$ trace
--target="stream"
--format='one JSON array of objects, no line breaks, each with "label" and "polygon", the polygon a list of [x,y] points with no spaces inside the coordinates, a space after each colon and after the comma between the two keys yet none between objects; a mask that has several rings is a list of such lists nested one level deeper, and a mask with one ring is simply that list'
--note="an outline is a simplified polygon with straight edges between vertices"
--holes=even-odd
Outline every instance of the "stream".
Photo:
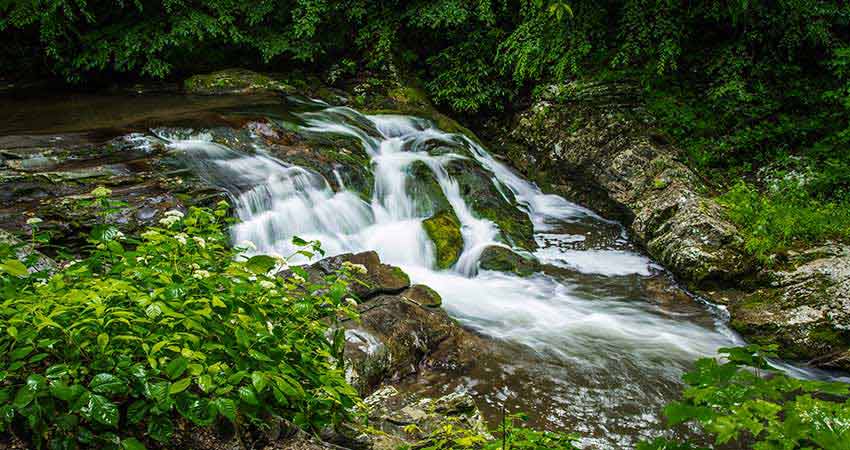
[{"label": "stream", "polygon": [[[682,388],[681,376],[698,358],[716,355],[718,348],[744,343],[726,325],[726,311],[695,298],[677,286],[671,275],[637,249],[619,224],[556,195],[545,194],[467,136],[443,131],[426,119],[396,115],[364,115],[353,109],[300,99],[281,106],[277,100],[247,105],[241,100],[204,98],[176,101],[173,97],[151,98],[134,106],[139,98],[75,97],[26,109],[11,102],[12,120],[0,125],[0,134],[74,133],[95,129],[106,135],[128,135],[141,155],[152,140],[164,142],[175,156],[205,180],[228,191],[239,221],[231,228],[234,243],[249,241],[262,253],[289,256],[295,252],[291,237],[320,241],[328,255],[376,249],[383,261],[403,268],[415,283],[427,284],[442,296],[444,309],[468,329],[494,342],[492,353],[485,354],[464,377],[434,373],[404,382],[400,390],[436,396],[460,390],[473,394],[488,421],[498,422],[502,409],[527,412],[530,426],[580,433],[583,448],[630,448],[641,439],[662,435],[701,438],[696,430],[684,427],[667,430],[660,415],[664,404],[677,399]],[[265,139],[271,131],[258,121],[247,138],[224,141],[207,132],[211,122],[222,123],[226,125],[259,117],[318,142],[354,143],[365,159],[366,188],[343,165],[323,173],[270,150]],[[479,258],[490,245],[508,247],[523,255],[529,253],[496,224],[500,217],[485,218],[477,207],[478,183],[491,183],[487,187],[533,225],[536,247],[531,253],[549,269],[526,277],[479,269]],[[421,223],[434,214],[438,205],[450,207],[460,224],[464,245],[456,262],[448,269],[438,270],[436,250]],[[822,372],[776,363],[799,377],[823,377]],[[43,129],[33,130],[31,123],[46,123]]]},{"label": "stream", "polygon": [[[259,252],[287,256],[295,252],[291,237],[320,241],[329,255],[376,249],[383,261],[402,267],[416,283],[427,284],[442,295],[444,308],[463,325],[500,343],[494,353],[461,379],[446,377],[408,382],[404,389],[439,395],[461,389],[475,394],[489,418],[497,418],[501,407],[528,412],[534,425],[583,433],[585,447],[630,447],[638,438],[657,435],[661,429],[659,414],[664,404],[678,396],[681,375],[699,357],[715,355],[718,348],[740,343],[725,325],[722,312],[680,293],[678,302],[656,299],[642,287],[651,279],[671,290],[677,290],[664,270],[631,246],[621,226],[561,197],[546,194],[491,156],[484,148],[462,135],[443,132],[424,119],[391,115],[363,115],[350,108],[313,105],[309,111],[298,113],[295,125],[302,134],[355,137],[368,154],[374,181],[371,199],[349,190],[337,172],[336,189],[317,172],[285,162],[266,152],[258,139],[252,154],[228,148],[202,133],[178,138],[161,133],[171,148],[182,153],[198,173],[231,193],[239,221],[232,229],[234,242],[251,241]],[[490,175],[492,184],[532,220],[538,247],[534,254],[541,262],[563,269],[561,274],[524,277],[477,269],[478,257],[488,245],[503,245],[497,224],[476,215],[462,195],[464,188],[445,168],[455,159],[470,159]],[[425,164],[460,222],[464,245],[458,261],[449,270],[435,270],[434,248],[421,223],[432,214],[429,199],[418,198],[411,188],[416,182],[411,167],[416,161]]]}]

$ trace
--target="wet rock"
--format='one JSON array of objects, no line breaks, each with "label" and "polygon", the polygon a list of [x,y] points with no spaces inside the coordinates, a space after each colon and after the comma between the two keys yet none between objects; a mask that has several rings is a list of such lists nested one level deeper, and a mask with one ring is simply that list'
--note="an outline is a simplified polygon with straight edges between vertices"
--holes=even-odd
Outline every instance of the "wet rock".
[{"label": "wet rock", "polygon": [[439,308],[442,304],[442,299],[438,292],[425,285],[415,284],[400,294],[401,296],[416,303],[421,306],[435,308]]},{"label": "wet rock", "polygon": [[437,268],[442,269],[446,269],[452,267],[457,261],[464,247],[464,243],[460,228],[460,223],[452,210],[448,209],[439,212],[433,216],[423,221],[422,225],[427,234],[434,244],[437,261]]},{"label": "wet rock", "polygon": [[[627,84],[575,83],[563,88],[556,103],[543,100],[518,116],[511,137],[529,152],[536,164],[532,166],[523,161],[526,171],[545,172],[532,178],[546,178],[570,198],[624,221],[635,239],[648,249],[652,256],[682,278],[696,285],[707,285],[734,280],[754,271],[754,264],[744,251],[743,241],[736,228],[725,216],[721,207],[707,195],[708,189],[692,171],[677,159],[676,150],[654,135],[644,110],[634,103],[635,90]],[[516,162],[521,158],[521,152],[511,155]]]},{"label": "wet rock", "polygon": [[[363,265],[368,273],[358,277],[359,281],[349,286],[352,294],[362,301],[370,299],[383,294],[399,294],[410,286],[410,280],[408,275],[398,267],[381,263],[379,256],[374,250],[355,254],[348,253],[330,257],[321,260],[305,268],[313,282],[320,282],[325,276],[333,274],[342,268],[344,262]],[[290,271],[285,271],[278,276],[287,276]]]},{"label": "wet rock", "polygon": [[[376,252],[365,252],[357,254],[345,254],[326,258],[305,268],[311,280],[316,282],[340,269],[344,263],[361,264],[366,268],[366,273],[359,276],[360,283],[352,283],[349,287],[357,299],[358,320],[341,319],[346,338],[346,356],[349,381],[362,393],[367,394],[384,382],[400,380],[418,374],[424,370],[456,371],[469,366],[486,346],[481,339],[462,328],[440,307],[441,301],[440,295],[424,285],[411,285],[408,276],[399,268],[381,263]],[[288,276],[287,271],[278,276]]]},{"label": "wet rock", "polygon": [[262,74],[243,69],[229,69],[206,74],[193,76],[184,81],[184,90],[189,94],[210,95],[235,94],[276,93],[292,94],[296,92],[296,88],[288,84],[283,80],[267,74]]},{"label": "wet rock", "polygon": [[511,191],[505,188],[500,188],[495,184],[493,175],[481,167],[473,159],[457,159],[449,162],[446,166],[447,173],[458,181],[463,198],[476,217],[492,221],[498,226],[501,232],[500,238],[506,244],[532,251],[537,248],[532,224],[526,213],[519,209]]},{"label": "wet rock", "polygon": [[531,255],[522,255],[506,247],[500,246],[488,246],[482,253],[479,260],[479,266],[481,269],[513,273],[520,276],[529,276],[541,270],[541,264]]},{"label": "wet rock", "polygon": [[780,344],[781,357],[808,360],[820,366],[850,370],[850,246],[842,244],[831,244],[792,255],[789,267],[766,274],[770,281],[768,285],[754,291],[740,295],[729,302],[732,326],[743,335],[754,342]]}]

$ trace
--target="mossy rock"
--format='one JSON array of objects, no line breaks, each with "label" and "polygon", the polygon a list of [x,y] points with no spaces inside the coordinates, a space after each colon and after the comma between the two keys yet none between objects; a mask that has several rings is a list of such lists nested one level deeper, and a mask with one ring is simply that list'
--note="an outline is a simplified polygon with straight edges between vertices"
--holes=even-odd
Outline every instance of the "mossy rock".
[{"label": "mossy rock", "polygon": [[433,308],[439,308],[442,304],[442,298],[436,291],[426,285],[418,284],[414,284],[400,295],[422,306]]},{"label": "mossy rock", "polygon": [[468,159],[450,161],[446,166],[447,173],[458,181],[462,195],[470,208],[477,217],[489,220],[495,223],[500,229],[502,241],[509,245],[522,248],[531,251],[536,249],[536,244],[533,225],[527,214],[518,208],[512,193],[506,188],[500,191],[494,183],[492,174],[480,167],[475,161]]},{"label": "mossy rock", "polygon": [[423,221],[423,227],[435,246],[438,269],[446,269],[452,267],[457,261],[463,249],[464,243],[460,227],[460,222],[451,210],[443,210]]},{"label": "mossy rock", "polygon": [[243,69],[227,69],[208,74],[196,75],[184,81],[184,89],[188,94],[209,95],[240,94],[267,93],[275,93],[294,94],[297,89],[279,78],[270,75],[258,73]]},{"label": "mossy rock", "polygon": [[415,213],[422,217],[433,215],[435,212],[443,210],[450,210],[451,207],[443,192],[434,174],[427,164],[421,161],[415,161],[410,165],[409,170],[410,175],[407,188],[408,194],[416,203],[416,209]]},{"label": "mossy rock", "polygon": [[508,248],[501,246],[488,246],[482,253],[479,262],[480,269],[512,273],[524,277],[529,276],[541,270],[541,266],[539,262],[532,257],[521,255]]}]

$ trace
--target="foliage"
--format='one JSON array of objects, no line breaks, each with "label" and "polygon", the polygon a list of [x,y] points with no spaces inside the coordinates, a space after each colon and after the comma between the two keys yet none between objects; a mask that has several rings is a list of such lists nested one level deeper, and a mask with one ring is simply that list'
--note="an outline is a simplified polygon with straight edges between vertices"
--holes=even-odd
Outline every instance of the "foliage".
[{"label": "foliage", "polygon": [[767,263],[771,255],[786,250],[797,242],[815,242],[826,238],[843,239],[850,239],[850,200],[821,201],[813,199],[793,182],[784,181],[784,186],[766,194],[762,194],[750,185],[740,182],[719,199],[726,206],[731,219],[738,224],[745,238],[746,250]]},{"label": "foliage", "polygon": [[[227,203],[222,202],[216,210],[192,208],[185,218],[180,211],[171,211],[137,240],[108,227],[90,237],[90,254],[54,273],[30,272],[38,259],[34,255],[18,261],[15,245],[0,246],[0,380],[0,424],[39,447],[66,448],[86,447],[139,449],[145,440],[168,442],[180,420],[204,427],[225,420],[237,426],[258,426],[281,418],[309,430],[332,425],[347,417],[358,396],[344,378],[341,355],[343,342],[341,331],[332,332],[332,318],[351,311],[341,302],[349,275],[344,271],[327,279],[321,286],[308,285],[302,270],[294,267],[289,278],[274,277],[273,271],[286,263],[268,256],[237,257],[245,248],[231,249],[226,228]],[[307,245],[306,254],[319,250],[315,243],[298,242]]]},{"label": "foliage", "polygon": [[[695,369],[683,377],[688,386],[684,392],[682,401],[669,404],[664,410],[670,424],[694,421],[714,436],[717,445],[738,442],[756,450],[819,448],[840,450],[850,448],[850,384],[796,379],[770,369],[766,358],[774,357],[775,347],[762,347],[751,345],[743,348],[720,349],[726,356],[727,362],[722,363],[713,358],[705,358],[698,361]],[[660,439],[650,443],[645,443],[638,449],[689,449],[696,448],[688,444],[671,442]]]},{"label": "foliage", "polygon": [[577,439],[576,435],[536,430],[516,424],[527,420],[527,416],[521,413],[507,415],[498,428],[487,433],[483,433],[456,425],[451,423],[445,424],[430,434],[421,445],[415,446],[419,450],[565,450],[572,450],[576,448],[573,444]]}]

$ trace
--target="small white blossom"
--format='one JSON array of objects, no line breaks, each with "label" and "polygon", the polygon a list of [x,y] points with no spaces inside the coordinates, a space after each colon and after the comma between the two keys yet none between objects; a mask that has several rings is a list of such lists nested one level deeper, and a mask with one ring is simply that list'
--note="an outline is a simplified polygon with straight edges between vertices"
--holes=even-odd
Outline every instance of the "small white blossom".
[{"label": "small white blossom", "polygon": [[272,282],[267,280],[261,280],[259,283],[260,287],[266,290],[270,290],[274,288],[275,286],[276,285]]},{"label": "small white blossom", "polygon": [[176,218],[181,219],[184,217],[184,213],[178,210],[169,210],[163,214],[167,217],[178,217]]},{"label": "small white blossom", "polygon": [[210,276],[210,272],[209,272],[205,270],[196,270],[193,274],[192,276],[197,279],[202,279],[207,278]]},{"label": "small white blossom", "polygon": [[206,241],[201,237],[195,236],[194,235],[192,239],[202,248],[205,248],[206,244]]},{"label": "small white blossom", "polygon": [[33,218],[29,218],[26,222],[26,224],[31,225],[36,225],[41,223],[44,221],[40,218],[36,217],[31,217]]},{"label": "small white blossom", "polygon": [[237,247],[251,251],[257,249],[256,245],[251,241],[249,240],[244,240],[237,244]]},{"label": "small white blossom", "polygon": [[199,265],[196,263],[192,263],[190,267],[195,270],[200,269],[200,265]]},{"label": "small white blossom", "polygon": [[306,281],[304,278],[297,274],[293,274],[292,276],[292,280],[296,281],[295,282],[300,284],[305,282]]},{"label": "small white blossom", "polygon": [[167,227],[170,227],[181,220],[179,218],[175,216],[167,216],[159,220],[159,223]]},{"label": "small white blossom", "polygon": [[124,233],[120,231],[117,231],[115,234],[115,239],[119,240],[123,240],[125,237]]},{"label": "small white blossom", "polygon": [[349,261],[344,261],[342,264],[343,267],[357,273],[363,274],[364,275],[368,273],[368,270],[365,265],[352,263]]},{"label": "small white blossom", "polygon": [[188,235],[185,233],[179,233],[174,236],[174,237],[180,244],[185,245],[187,242]]},{"label": "small white blossom", "polygon": [[349,297],[348,296],[345,300],[345,301],[349,306],[353,307],[357,307],[358,305],[358,303],[353,298]]}]

